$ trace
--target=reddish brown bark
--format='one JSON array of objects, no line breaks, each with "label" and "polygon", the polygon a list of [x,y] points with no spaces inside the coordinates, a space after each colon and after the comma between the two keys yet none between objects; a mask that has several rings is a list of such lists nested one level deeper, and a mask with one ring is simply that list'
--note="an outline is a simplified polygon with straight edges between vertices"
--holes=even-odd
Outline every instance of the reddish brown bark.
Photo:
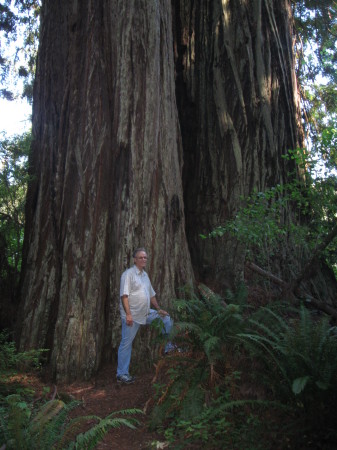
[{"label": "reddish brown bark", "polygon": [[233,216],[239,208],[242,196],[248,196],[254,188],[261,191],[268,187],[287,182],[287,173],[295,169],[281,157],[302,143],[299,106],[292,48],[292,21],[289,1],[232,1],[196,2],[188,0],[175,0],[175,51],[177,78],[177,96],[184,151],[184,170],[183,174],[186,221],[186,231],[193,262],[198,278],[214,281],[214,276],[219,287],[233,286],[234,279],[239,278],[243,267],[243,247],[227,236],[223,241],[200,240],[199,233],[206,234]]},{"label": "reddish brown bark", "polygon": [[47,347],[51,349],[51,364],[55,375],[60,378],[90,377],[100,364],[104,351],[111,355],[111,335],[118,336],[120,324],[118,319],[119,280],[121,272],[131,263],[131,250],[140,245],[146,246],[150,256],[149,271],[162,305],[169,306],[177,287],[193,280],[185,234],[181,175],[181,144],[175,103],[171,21],[171,10],[169,2],[58,1],[44,1],[42,13],[41,44],[34,96],[32,171],[34,179],[29,189],[27,208],[26,251],[22,293],[24,302],[21,347]]},{"label": "reddish brown bark", "polygon": [[[150,257],[149,272],[161,304],[168,308],[180,285],[193,282],[190,252],[198,279],[213,279],[222,286],[242,269],[242,251],[235,242],[215,243],[200,241],[198,233],[207,231],[234,213],[240,203],[240,196],[284,180],[287,169],[281,155],[298,144],[296,89],[293,67],[289,5],[287,1],[255,1],[248,7],[245,1],[199,2],[184,1],[110,0],[44,0],[42,11],[41,39],[34,95],[33,129],[34,139],[31,161],[32,181],[28,191],[22,295],[20,348],[46,347],[51,349],[50,362],[54,374],[58,379],[89,378],[97,369],[104,357],[114,357],[119,337],[118,291],[120,274],[130,263],[133,248],[140,245],[147,247]],[[139,340],[140,346],[147,347],[148,336]]]}]

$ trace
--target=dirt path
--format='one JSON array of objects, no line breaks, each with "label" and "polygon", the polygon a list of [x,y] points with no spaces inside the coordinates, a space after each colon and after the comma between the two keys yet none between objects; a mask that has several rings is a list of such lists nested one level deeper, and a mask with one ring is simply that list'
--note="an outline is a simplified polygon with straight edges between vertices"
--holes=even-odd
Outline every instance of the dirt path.
[{"label": "dirt path", "polygon": [[[73,411],[72,417],[94,414],[102,418],[115,411],[132,408],[137,408],[143,410],[150,398],[154,396],[151,381],[154,375],[153,371],[141,375],[137,378],[135,383],[130,385],[123,385],[117,384],[115,374],[115,368],[112,366],[107,366],[100,371],[95,380],[88,382],[82,382],[74,383],[70,385],[58,386],[58,392],[72,395],[75,399],[83,401],[81,405]],[[146,449],[157,448],[150,445],[155,441],[159,441],[163,442],[164,438],[148,431],[146,424],[149,417],[145,415],[136,416],[140,423],[136,430],[134,430],[124,427],[117,429],[113,429],[106,435],[104,439],[95,449],[99,450],[115,449],[126,450]]]}]

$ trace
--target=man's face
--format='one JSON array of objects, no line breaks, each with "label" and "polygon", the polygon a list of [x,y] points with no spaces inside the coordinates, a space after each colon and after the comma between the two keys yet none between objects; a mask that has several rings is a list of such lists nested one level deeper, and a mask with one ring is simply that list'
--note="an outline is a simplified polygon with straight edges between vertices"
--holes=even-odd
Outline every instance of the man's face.
[{"label": "man's face", "polygon": [[147,256],[146,252],[142,251],[139,252],[138,251],[134,259],[135,263],[135,264],[139,270],[143,270],[145,268],[147,261]]}]

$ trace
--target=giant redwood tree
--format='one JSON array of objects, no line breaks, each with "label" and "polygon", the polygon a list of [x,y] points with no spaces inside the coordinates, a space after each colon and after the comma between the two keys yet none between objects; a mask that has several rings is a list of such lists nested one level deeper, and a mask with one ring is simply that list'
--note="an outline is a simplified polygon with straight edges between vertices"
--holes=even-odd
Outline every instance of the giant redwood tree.
[{"label": "giant redwood tree", "polygon": [[255,187],[260,191],[286,181],[287,173],[295,167],[285,167],[283,155],[302,143],[298,92],[294,70],[292,17],[289,1],[254,0],[250,1],[234,1],[175,1],[174,15],[177,100],[184,151],[183,182],[187,238],[196,274],[204,279],[216,278],[217,285],[229,285],[228,281],[239,276],[242,266],[242,253],[237,243],[226,239],[222,246],[209,240],[200,242],[199,234],[209,231],[234,215],[240,204],[240,197],[249,195]]},{"label": "giant redwood tree", "polygon": [[148,270],[162,305],[168,306],[180,286],[193,283],[195,279],[212,279],[220,287],[240,272],[240,249],[230,240],[220,248],[200,240],[198,236],[233,214],[238,207],[241,195],[285,181],[287,170],[282,155],[299,144],[299,116],[292,44],[291,12],[288,0],[237,0],[233,1],[149,0],[44,0],[41,13],[40,44],[34,92],[31,182],[28,190],[23,272],[20,344],[21,348],[42,347],[50,349],[50,364],[57,379],[88,378],[96,371],[104,357],[118,345],[118,296],[120,273],[130,264],[132,249],[140,245],[147,247],[150,257]]}]

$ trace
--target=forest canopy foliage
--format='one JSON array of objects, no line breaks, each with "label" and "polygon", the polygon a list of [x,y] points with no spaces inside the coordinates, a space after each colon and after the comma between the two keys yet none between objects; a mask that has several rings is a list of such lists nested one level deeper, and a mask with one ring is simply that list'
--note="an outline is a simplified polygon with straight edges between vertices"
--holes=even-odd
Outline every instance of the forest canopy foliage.
[{"label": "forest canopy foliage", "polygon": [[28,181],[29,177],[28,172],[28,157],[31,141],[31,132],[10,138],[3,136],[0,142],[0,255],[0,286],[1,298],[0,307],[1,315],[0,328],[10,327],[15,320],[17,301],[17,290],[21,268],[23,240],[24,236],[25,212],[25,201]]},{"label": "forest canopy foliage", "polygon": [[[0,5],[0,38],[1,42],[0,51],[0,95],[8,100],[12,100],[20,95],[32,102],[33,87],[39,35],[39,18],[41,1],[37,0],[5,0]],[[23,86],[22,92],[18,92],[18,86]],[[18,82],[23,80],[23,84]]]},{"label": "forest canopy foliage", "polygon": [[337,159],[336,153],[337,103],[337,73],[336,69],[337,59],[337,6],[335,1],[325,1],[319,2],[307,0],[292,1],[297,34],[295,38],[295,48],[297,63],[297,73],[301,89],[304,112],[303,125],[307,133],[308,142],[312,144],[312,150],[316,150],[318,154],[322,156],[328,167],[336,167]]}]

